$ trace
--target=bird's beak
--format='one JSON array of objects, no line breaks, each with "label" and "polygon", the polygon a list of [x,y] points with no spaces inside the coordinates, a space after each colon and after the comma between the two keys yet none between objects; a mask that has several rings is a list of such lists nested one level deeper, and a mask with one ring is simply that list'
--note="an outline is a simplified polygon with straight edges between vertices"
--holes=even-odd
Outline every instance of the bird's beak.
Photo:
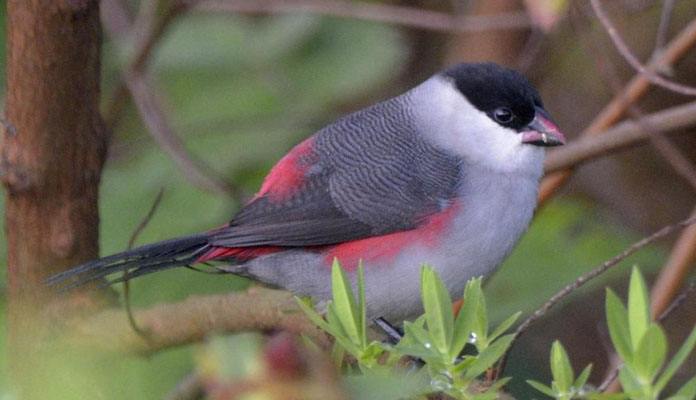
[{"label": "bird's beak", "polygon": [[522,137],[522,143],[535,145],[538,146],[556,146],[565,144],[566,140],[564,136],[545,110],[538,107],[537,106],[534,120],[521,131]]}]

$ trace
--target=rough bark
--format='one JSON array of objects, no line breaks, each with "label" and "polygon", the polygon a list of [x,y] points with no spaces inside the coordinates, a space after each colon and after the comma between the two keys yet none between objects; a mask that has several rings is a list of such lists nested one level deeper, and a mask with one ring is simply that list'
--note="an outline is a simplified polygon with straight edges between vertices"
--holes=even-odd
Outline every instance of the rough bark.
[{"label": "rough bark", "polygon": [[[8,243],[8,296],[11,363],[27,357],[33,350],[27,339],[34,328],[31,318],[33,307],[44,304],[51,296],[42,283],[45,278],[68,267],[98,255],[98,185],[106,151],[107,137],[102,127],[99,111],[100,58],[101,38],[99,19],[99,4],[97,0],[7,0],[8,25],[7,96],[0,162],[6,194],[5,225]],[[23,368],[13,369],[14,374],[21,374]]]}]

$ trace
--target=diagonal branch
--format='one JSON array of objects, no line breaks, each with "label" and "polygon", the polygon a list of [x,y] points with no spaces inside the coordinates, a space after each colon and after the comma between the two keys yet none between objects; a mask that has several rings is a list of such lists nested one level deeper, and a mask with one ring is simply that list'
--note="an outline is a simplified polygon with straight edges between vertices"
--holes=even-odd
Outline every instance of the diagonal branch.
[{"label": "diagonal branch", "polygon": [[[630,148],[650,139],[653,135],[681,129],[696,125],[696,101],[682,105],[677,106],[651,114],[639,119],[626,121],[608,130],[600,136],[584,136],[566,145],[550,151],[545,162],[545,169],[547,173],[551,173],[573,167],[583,162],[613,153],[620,150]],[[650,131],[640,127],[645,124],[650,127]]]},{"label": "diagonal branch", "polygon": [[308,13],[343,18],[359,19],[435,31],[454,32],[468,32],[528,28],[532,25],[526,13],[520,12],[481,16],[459,16],[446,13],[405,6],[358,1],[310,0],[181,0],[182,4],[191,6],[193,10],[217,13],[221,12],[255,14],[302,13]]}]

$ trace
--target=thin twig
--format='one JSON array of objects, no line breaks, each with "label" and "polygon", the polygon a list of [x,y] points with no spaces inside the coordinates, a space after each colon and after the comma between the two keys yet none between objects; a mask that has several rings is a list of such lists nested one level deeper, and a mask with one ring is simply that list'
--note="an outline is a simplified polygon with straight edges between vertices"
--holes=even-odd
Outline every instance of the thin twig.
[{"label": "thin twig", "polygon": [[[124,271],[123,274],[124,300],[124,304],[129,323],[132,329],[145,340],[149,337],[149,333],[138,325],[134,317],[132,307],[130,295],[130,281],[128,278],[128,271]],[[133,246],[138,237],[151,220],[159,206],[163,197],[164,192],[164,188],[160,188],[151,207],[146,215],[133,232],[128,242],[127,249],[130,250]]]},{"label": "thin twig", "polygon": [[130,250],[133,246],[138,237],[149,223],[153,217],[159,206],[163,197],[164,191],[164,186],[158,192],[148,212],[133,232],[128,242],[127,249]]},{"label": "thin twig", "polygon": [[165,114],[158,94],[154,90],[145,74],[131,71],[124,78],[140,114],[154,140],[173,160],[188,181],[192,184],[207,191],[232,197],[237,199],[241,197],[239,191],[217,176],[204,161],[194,158],[189,154],[180,138],[176,135]]},{"label": "thin twig", "polygon": [[[650,85],[650,81],[642,74],[636,74],[620,93],[612,99],[586,129],[582,132],[581,136],[592,136],[601,134],[617,122],[624,114],[630,105],[636,102],[643,97]],[[686,55],[688,51],[696,44],[696,19],[694,19],[672,40],[658,58],[649,63],[651,68],[659,66],[670,66]],[[552,197],[555,192],[563,185],[572,174],[572,169],[565,169],[546,176],[541,185],[539,193],[539,201],[541,205]]]},{"label": "thin twig", "polygon": [[[684,220],[675,224],[667,226],[644,238],[634,243],[614,257],[606,261],[589,272],[576,279],[574,282],[566,286],[555,294],[520,324],[515,331],[515,339],[510,347],[511,349],[514,344],[532,324],[545,315],[556,304],[591,280],[602,274],[625,259],[644,247],[678,230],[696,223],[696,216],[692,216]],[[501,360],[498,367],[496,376],[502,376],[509,350]]]},{"label": "thin twig", "polygon": [[652,83],[656,85],[680,94],[691,96],[696,96],[696,88],[671,81],[656,74],[653,69],[645,67],[632,52],[618,32],[616,28],[610,20],[602,6],[600,0],[589,0],[596,15],[613,42],[616,48],[622,56],[633,68],[644,76]]},{"label": "thin twig", "polygon": [[[207,164],[200,160],[193,158],[188,152],[182,142],[175,133],[166,116],[159,96],[155,91],[145,70],[146,63],[157,41],[161,36],[169,22],[186,7],[179,5],[173,6],[162,16],[148,11],[147,6],[151,3],[144,2],[141,12],[148,15],[139,18],[139,33],[140,40],[135,43],[136,51],[132,60],[123,72],[121,77],[150,133],[160,147],[172,158],[187,180],[194,185],[205,190],[228,196],[240,200],[242,193],[217,176]],[[121,29],[117,31],[117,26],[123,25],[123,18],[122,14],[127,15],[122,0],[111,0],[111,8],[120,9],[121,13],[106,14],[104,25],[107,31],[117,42],[121,42],[125,34]],[[122,90],[116,89],[114,104],[119,103]],[[121,14],[120,24],[109,19]]]},{"label": "thin twig", "polygon": [[690,159],[668,138],[661,134],[649,136],[652,144],[660,155],[667,161],[675,172],[679,175],[696,191],[696,170]]},{"label": "thin twig", "polygon": [[446,32],[474,32],[513,29],[522,29],[531,27],[531,22],[525,12],[514,12],[494,15],[478,16],[462,16],[412,7],[359,1],[303,0],[181,0],[181,3],[191,6],[192,10],[218,13],[223,12],[253,14],[308,13],[343,18],[359,19],[422,29]]},{"label": "thin twig", "polygon": [[[550,173],[576,166],[581,163],[626,149],[646,141],[653,135],[685,128],[696,125],[696,101],[673,107],[647,115],[639,119],[625,121],[606,131],[600,136],[584,136],[564,146],[559,147],[549,152],[545,161],[545,172]],[[641,125],[649,125],[651,130],[642,129]],[[694,134],[690,130],[688,134]]]},{"label": "thin twig", "polygon": [[[696,259],[696,226],[690,226],[682,232],[673,247],[668,259],[662,267],[658,276],[651,289],[651,297],[652,301],[651,308],[653,315],[657,315],[663,312],[679,290],[690,270],[694,267]],[[691,213],[692,218],[696,217],[696,206]]]},{"label": "thin twig", "polygon": [[[691,283],[678,295],[661,315],[657,318],[657,322],[663,322],[675,310],[679,308],[693,291],[696,290],[696,283]],[[605,392],[618,376],[620,368],[623,364],[617,362],[605,379],[597,388],[597,392]]]},{"label": "thin twig", "polygon": [[671,314],[683,304],[684,302],[693,291],[696,290],[696,282],[692,282],[680,293],[657,319],[658,322],[662,322]]},{"label": "thin twig", "polygon": [[664,0],[661,13],[660,20],[656,36],[654,47],[651,58],[657,57],[663,50],[667,41],[671,20],[676,2],[676,0]]}]

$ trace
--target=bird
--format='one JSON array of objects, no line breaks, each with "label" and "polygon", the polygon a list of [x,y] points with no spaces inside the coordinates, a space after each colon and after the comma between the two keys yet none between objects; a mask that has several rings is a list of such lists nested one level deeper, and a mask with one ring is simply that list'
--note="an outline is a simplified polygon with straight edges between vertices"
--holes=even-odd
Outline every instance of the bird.
[{"label": "bird", "polygon": [[109,284],[176,267],[212,262],[221,271],[248,277],[268,286],[282,288],[324,303],[331,298],[331,267],[336,259],[355,285],[358,266],[364,267],[367,316],[400,322],[422,313],[419,273],[424,262],[434,267],[452,296],[461,296],[467,281],[472,277],[489,275],[502,263],[528,227],[536,207],[539,183],[542,176],[545,147],[563,145],[566,139],[547,112],[535,87],[521,73],[493,63],[461,63],[440,71],[408,91],[337,119],[292,148],[269,172],[257,193],[224,226],[200,233],[146,245],[79,265],[49,278],[47,284],[70,289],[90,282],[103,281],[118,271],[125,274],[110,280]]}]

